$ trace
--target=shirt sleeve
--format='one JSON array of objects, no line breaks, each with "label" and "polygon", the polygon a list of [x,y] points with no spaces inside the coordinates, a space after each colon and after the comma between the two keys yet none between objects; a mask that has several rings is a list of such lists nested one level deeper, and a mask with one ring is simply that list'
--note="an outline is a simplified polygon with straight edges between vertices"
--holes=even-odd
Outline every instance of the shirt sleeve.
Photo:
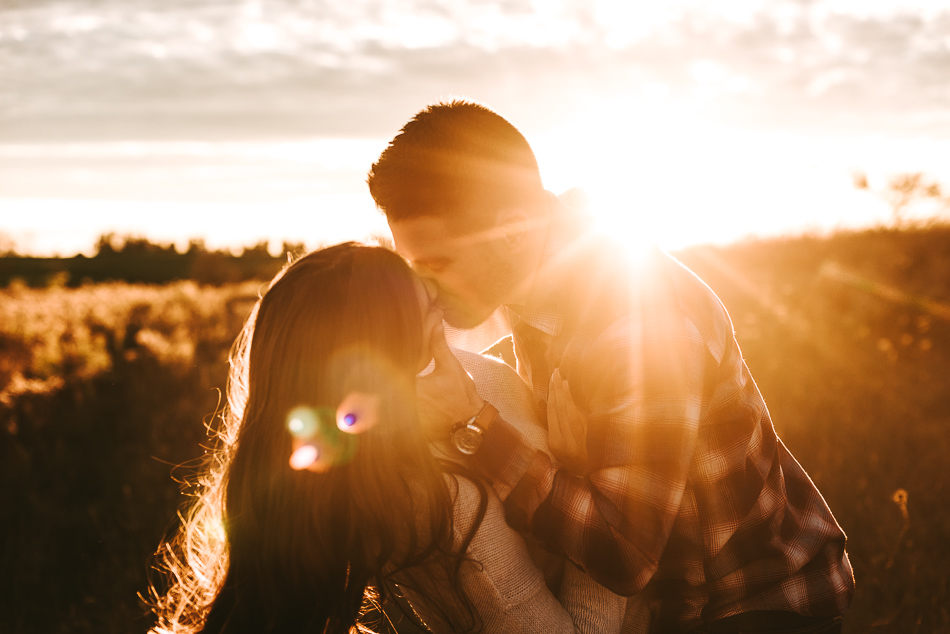
[{"label": "shirt sleeve", "polygon": [[558,468],[548,455],[532,450],[504,420],[496,420],[474,457],[478,468],[492,478],[494,488],[505,502],[507,521],[518,529],[531,531],[551,547],[561,551],[599,582],[616,593],[629,596],[641,591],[652,577],[678,515],[702,415],[703,392],[714,362],[698,329],[683,313],[672,307],[646,315],[640,311],[614,322],[588,345],[569,381],[583,379],[583,402],[577,403],[587,418],[588,466],[580,477]]}]

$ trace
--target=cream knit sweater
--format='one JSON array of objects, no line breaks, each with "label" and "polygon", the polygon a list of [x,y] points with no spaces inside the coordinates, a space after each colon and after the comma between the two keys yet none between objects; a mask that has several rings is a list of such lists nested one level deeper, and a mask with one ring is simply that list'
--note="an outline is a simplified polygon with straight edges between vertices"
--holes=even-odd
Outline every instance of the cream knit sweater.
[{"label": "cream knit sweater", "polygon": [[[462,587],[478,613],[484,634],[539,633],[615,633],[637,630],[632,625],[635,615],[628,613],[628,600],[609,591],[562,557],[551,554],[533,542],[529,544],[506,524],[502,504],[488,486],[487,510],[467,553],[476,563],[464,562],[461,571]],[[454,349],[462,365],[474,378],[480,395],[497,408],[504,419],[519,429],[532,444],[541,450],[548,451],[545,431],[538,422],[533,410],[531,390],[511,367],[493,358]],[[458,624],[466,622],[465,616],[444,603],[437,608],[428,605],[418,593],[402,585],[402,590],[419,616],[432,631],[438,634],[464,629]],[[479,496],[476,486],[466,478],[447,476],[451,490],[456,492],[454,513],[457,539],[468,531],[477,511]],[[410,585],[423,589],[425,596],[437,596],[444,586],[435,575],[428,577],[424,574],[413,574]],[[463,457],[446,442],[433,443],[433,452],[436,456],[463,464]]]}]

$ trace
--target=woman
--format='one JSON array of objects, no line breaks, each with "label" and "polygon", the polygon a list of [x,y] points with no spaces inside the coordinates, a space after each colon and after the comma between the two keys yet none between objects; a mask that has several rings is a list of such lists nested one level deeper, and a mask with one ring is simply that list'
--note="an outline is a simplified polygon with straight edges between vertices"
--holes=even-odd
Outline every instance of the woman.
[{"label": "woman", "polygon": [[[354,626],[368,632],[365,615],[377,592],[391,606],[396,583],[413,604],[406,617],[423,621],[435,631],[605,631],[618,629],[624,603],[571,566],[565,566],[559,602],[548,589],[541,571],[532,564],[523,541],[505,525],[500,504],[487,487],[450,458],[447,447],[430,447],[417,425],[414,385],[416,374],[429,364],[429,337],[441,329],[441,315],[430,307],[429,293],[398,256],[382,248],[342,244],[309,254],[281,271],[256,306],[233,350],[227,408],[199,498],[186,517],[178,539],[162,548],[171,587],[157,600],[158,632],[349,632]],[[500,363],[484,374],[497,380]],[[499,392],[499,409],[508,408]],[[465,362],[480,367],[480,357]]]}]

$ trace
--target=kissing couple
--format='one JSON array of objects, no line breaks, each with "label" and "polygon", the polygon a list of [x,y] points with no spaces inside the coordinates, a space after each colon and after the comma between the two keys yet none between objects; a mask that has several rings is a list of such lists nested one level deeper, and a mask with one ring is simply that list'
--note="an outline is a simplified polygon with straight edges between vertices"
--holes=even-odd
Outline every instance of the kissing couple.
[{"label": "kissing couple", "polygon": [[[525,137],[498,113],[471,101],[450,101],[426,107],[404,125],[369,171],[368,189],[390,225],[396,250],[346,243],[311,252],[286,267],[261,295],[232,353],[227,409],[221,418],[217,445],[202,473],[202,494],[186,509],[181,533],[164,547],[170,585],[156,600],[157,632],[259,633],[270,632],[780,632],[806,634],[839,632],[855,587],[844,534],[815,485],[775,433],[766,405],[742,357],[728,313],[710,287],[659,248],[632,256],[617,239],[592,232],[584,215],[544,189],[535,157]],[[480,326],[511,337],[516,369],[491,356],[448,346],[444,324],[473,332]]]}]

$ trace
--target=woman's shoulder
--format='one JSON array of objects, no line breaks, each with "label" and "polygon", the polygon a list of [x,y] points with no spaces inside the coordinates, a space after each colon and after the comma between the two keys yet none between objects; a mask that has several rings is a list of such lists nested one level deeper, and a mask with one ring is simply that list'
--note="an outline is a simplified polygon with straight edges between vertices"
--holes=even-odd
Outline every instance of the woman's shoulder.
[{"label": "woman's shoulder", "polygon": [[532,389],[512,367],[500,359],[484,354],[480,354],[453,348],[452,351],[463,367],[472,377],[476,384],[480,395],[501,410],[501,405],[496,400],[516,406],[521,406],[532,401]]},{"label": "woman's shoulder", "polygon": [[480,396],[497,408],[501,417],[510,424],[518,429],[535,448],[548,452],[545,431],[535,407],[533,392],[531,388],[514,369],[503,361],[494,357],[453,348],[453,352],[459,360],[463,367],[472,377]]},{"label": "woman's shoulder", "polygon": [[458,348],[453,347],[450,349],[466,370],[470,372],[474,371],[483,372],[489,374],[496,374],[516,377],[521,380],[516,371],[509,365],[499,358],[486,354],[482,354]]}]

